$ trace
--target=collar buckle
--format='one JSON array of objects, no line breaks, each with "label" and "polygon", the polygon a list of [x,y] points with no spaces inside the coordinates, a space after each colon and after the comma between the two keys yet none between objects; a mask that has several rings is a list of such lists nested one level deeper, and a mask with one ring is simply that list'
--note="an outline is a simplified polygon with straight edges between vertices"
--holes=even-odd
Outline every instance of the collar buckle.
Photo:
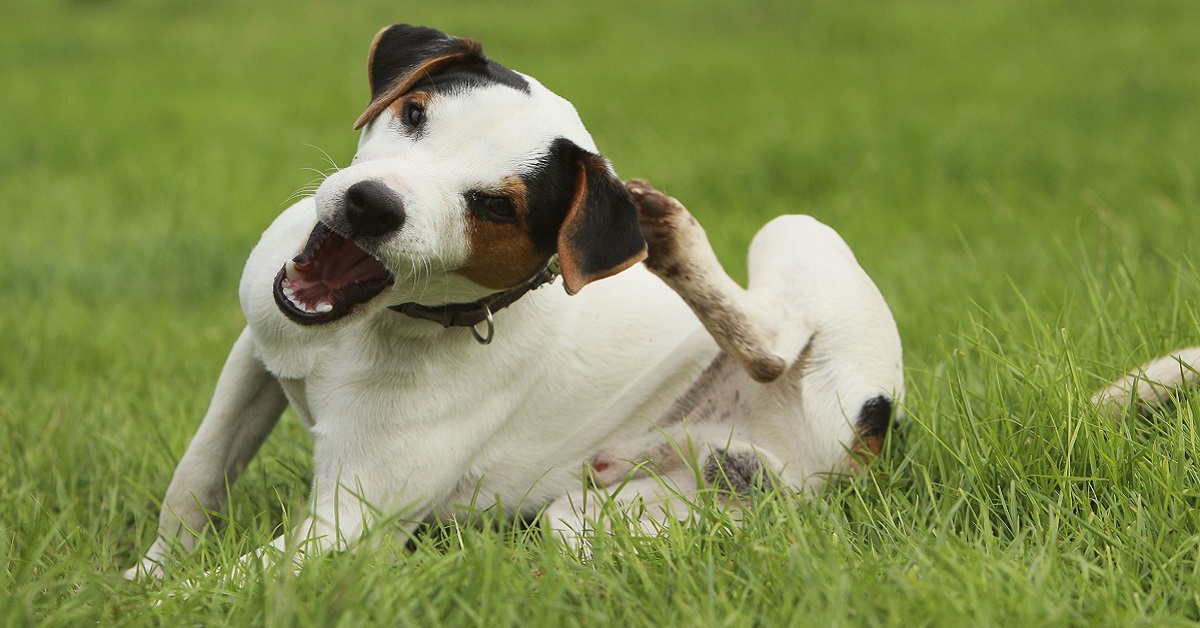
[{"label": "collar buckle", "polygon": [[486,336],[480,334],[478,330],[478,323],[470,326],[471,333],[477,342],[482,345],[487,345],[491,343],[494,336],[494,321],[492,312],[487,304],[483,304],[483,308],[486,315]]}]

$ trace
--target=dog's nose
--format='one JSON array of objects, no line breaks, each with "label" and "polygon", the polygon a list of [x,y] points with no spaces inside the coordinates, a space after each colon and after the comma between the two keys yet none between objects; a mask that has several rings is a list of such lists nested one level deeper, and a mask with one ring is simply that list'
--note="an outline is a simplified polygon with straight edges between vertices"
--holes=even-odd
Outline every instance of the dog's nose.
[{"label": "dog's nose", "polygon": [[345,215],[350,227],[352,237],[379,237],[399,229],[405,221],[405,213],[402,201],[393,191],[380,181],[366,180],[352,185],[345,193]]}]

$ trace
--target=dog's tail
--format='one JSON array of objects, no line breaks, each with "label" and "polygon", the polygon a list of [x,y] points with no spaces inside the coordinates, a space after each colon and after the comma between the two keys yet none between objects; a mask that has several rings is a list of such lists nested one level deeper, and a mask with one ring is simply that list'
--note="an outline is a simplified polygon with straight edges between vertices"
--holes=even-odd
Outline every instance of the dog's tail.
[{"label": "dog's tail", "polygon": [[1113,382],[1093,395],[1092,402],[1103,412],[1116,420],[1121,420],[1130,408],[1136,409],[1139,414],[1144,416],[1172,399],[1173,395],[1188,389],[1200,387],[1200,345],[1177,350],[1147,362],[1125,376]]}]

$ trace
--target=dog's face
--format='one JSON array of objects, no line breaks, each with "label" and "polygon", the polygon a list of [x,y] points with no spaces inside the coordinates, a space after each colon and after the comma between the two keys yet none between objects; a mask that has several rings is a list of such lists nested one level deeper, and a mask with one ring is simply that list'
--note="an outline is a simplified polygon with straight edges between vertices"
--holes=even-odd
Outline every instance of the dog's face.
[{"label": "dog's face", "polygon": [[353,314],[408,302],[436,305],[471,301],[516,286],[537,273],[554,254],[558,254],[565,287],[572,295],[591,281],[614,274],[640,261],[646,253],[633,202],[605,159],[599,155],[572,105],[533,80],[485,58],[478,43],[430,29],[396,24],[381,31],[373,42],[368,67],[373,98],[355,126],[363,130],[353,164],[329,176],[319,187],[315,198],[319,221],[300,253],[279,272],[274,290],[279,308],[298,324],[325,324]]}]

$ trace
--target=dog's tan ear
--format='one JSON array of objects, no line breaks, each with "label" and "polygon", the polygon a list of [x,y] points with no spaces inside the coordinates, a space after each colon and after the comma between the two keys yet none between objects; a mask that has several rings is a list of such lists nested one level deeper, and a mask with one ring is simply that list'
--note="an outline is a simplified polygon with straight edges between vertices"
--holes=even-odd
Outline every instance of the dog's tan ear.
[{"label": "dog's tan ear", "polygon": [[557,246],[560,267],[566,291],[573,295],[589,283],[615,274],[643,260],[646,256],[647,246],[639,225],[637,210],[629,193],[603,157],[580,149],[574,196],[558,235]]},{"label": "dog's tan ear", "polygon": [[372,43],[368,61],[368,75],[371,91],[371,102],[353,126],[356,130],[363,127],[409,90],[419,80],[437,73],[452,65],[463,63],[487,64],[479,41],[451,36],[436,29],[400,24],[396,24],[384,28],[378,32]]}]

